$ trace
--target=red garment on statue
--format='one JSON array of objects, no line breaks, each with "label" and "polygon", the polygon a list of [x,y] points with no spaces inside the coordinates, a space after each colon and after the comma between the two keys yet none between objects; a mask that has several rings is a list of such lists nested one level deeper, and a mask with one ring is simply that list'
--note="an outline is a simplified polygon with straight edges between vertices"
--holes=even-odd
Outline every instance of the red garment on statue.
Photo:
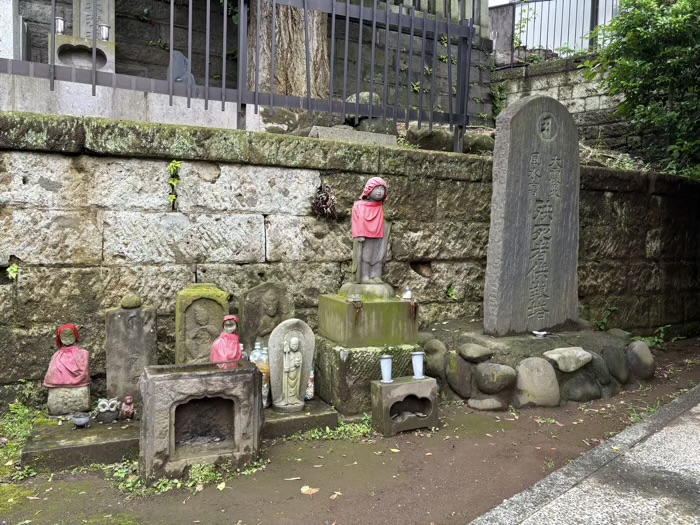
[{"label": "red garment on statue", "polygon": [[217,363],[233,361],[237,361],[241,359],[242,355],[239,338],[238,334],[231,334],[224,332],[215,340],[212,346],[210,358],[210,363]]},{"label": "red garment on statue", "polygon": [[384,218],[382,202],[362,200],[354,202],[352,213],[352,238],[360,237],[371,238],[383,238],[384,234]]},{"label": "red garment on statue", "polygon": [[89,365],[90,359],[89,352],[76,346],[71,346],[59,349],[53,356],[43,383],[47,388],[76,388],[90,385]]}]

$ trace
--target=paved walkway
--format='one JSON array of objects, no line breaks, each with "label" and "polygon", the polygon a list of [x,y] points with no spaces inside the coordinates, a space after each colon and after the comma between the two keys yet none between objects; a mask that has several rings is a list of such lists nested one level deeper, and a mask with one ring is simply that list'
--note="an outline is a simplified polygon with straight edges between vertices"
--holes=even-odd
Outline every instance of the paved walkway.
[{"label": "paved walkway", "polygon": [[507,525],[512,524],[535,525],[557,524],[574,525],[580,524],[593,525],[635,525],[658,524],[681,525],[700,524],[700,385],[642,422],[632,426],[568,465],[560,469],[530,488],[505,501],[493,510],[472,521],[470,525]]}]

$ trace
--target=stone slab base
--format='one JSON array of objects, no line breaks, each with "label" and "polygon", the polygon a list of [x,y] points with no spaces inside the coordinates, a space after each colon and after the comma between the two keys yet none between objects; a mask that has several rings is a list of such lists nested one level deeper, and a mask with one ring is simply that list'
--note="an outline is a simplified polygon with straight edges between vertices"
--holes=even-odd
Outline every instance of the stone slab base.
[{"label": "stone slab base", "polygon": [[64,421],[62,425],[46,425],[42,424],[35,426],[23,449],[21,459],[22,465],[29,466],[38,471],[56,471],[99,463],[114,463],[126,459],[137,459],[139,451],[139,424],[135,422],[119,422],[113,425],[101,425],[92,419],[88,429],[74,430],[72,423]]},{"label": "stone slab base", "polygon": [[262,431],[264,439],[271,439],[278,438],[318,428],[324,428],[336,429],[338,422],[338,412],[319,398],[309,401],[307,401],[303,411],[294,413],[282,413],[278,412],[273,409],[265,409],[265,420]]},{"label": "stone slab base", "polygon": [[411,344],[382,346],[370,346],[358,348],[348,348],[321,336],[316,336],[315,367],[315,387],[317,396],[343,414],[348,415],[371,411],[370,381],[381,378],[379,357],[384,354],[393,355],[393,377],[412,375],[411,352],[418,351],[420,346]]},{"label": "stone slab base", "polygon": [[348,348],[376,346],[413,344],[417,342],[418,324],[417,303],[398,299],[380,299],[351,303],[345,296],[327,294],[320,296],[318,314],[319,334]]},{"label": "stone slab base", "polygon": [[386,437],[394,436],[400,432],[422,428],[438,427],[438,392],[437,381],[433,378],[415,379],[411,376],[394,378],[393,383],[386,384],[377,380],[371,381],[372,427]]},{"label": "stone slab base", "polygon": [[90,399],[90,386],[86,386],[75,388],[49,388],[47,406],[49,415],[57,416],[89,411]]}]

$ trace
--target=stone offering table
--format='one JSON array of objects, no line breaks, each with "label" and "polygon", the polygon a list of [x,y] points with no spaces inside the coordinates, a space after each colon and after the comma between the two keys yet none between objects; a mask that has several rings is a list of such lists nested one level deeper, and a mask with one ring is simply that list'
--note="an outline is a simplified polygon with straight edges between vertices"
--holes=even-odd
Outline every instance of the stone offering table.
[{"label": "stone offering table", "polygon": [[231,460],[234,466],[240,466],[256,458],[261,445],[263,420],[262,397],[262,376],[255,365],[246,361],[224,364],[170,365],[146,367],[141,385],[141,391],[144,402],[140,444],[140,465],[143,478],[147,481],[159,477],[180,477],[188,466],[195,464],[212,464],[222,460]]},{"label": "stone offering table", "polygon": [[433,378],[417,379],[409,376],[395,378],[393,383],[383,383],[377,380],[371,381],[372,423],[373,428],[387,437],[394,436],[400,432],[422,428],[435,428],[439,427],[438,410],[438,392],[437,381]]}]

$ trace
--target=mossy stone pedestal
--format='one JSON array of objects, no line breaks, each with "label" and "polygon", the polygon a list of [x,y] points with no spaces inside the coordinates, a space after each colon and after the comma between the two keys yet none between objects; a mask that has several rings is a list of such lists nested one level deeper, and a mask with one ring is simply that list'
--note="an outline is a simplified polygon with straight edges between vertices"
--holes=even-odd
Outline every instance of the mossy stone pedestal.
[{"label": "mossy stone pedestal", "polygon": [[348,348],[393,345],[417,344],[418,323],[417,316],[417,303],[396,298],[365,298],[361,301],[350,302],[347,295],[327,295],[319,297],[319,334]]}]

